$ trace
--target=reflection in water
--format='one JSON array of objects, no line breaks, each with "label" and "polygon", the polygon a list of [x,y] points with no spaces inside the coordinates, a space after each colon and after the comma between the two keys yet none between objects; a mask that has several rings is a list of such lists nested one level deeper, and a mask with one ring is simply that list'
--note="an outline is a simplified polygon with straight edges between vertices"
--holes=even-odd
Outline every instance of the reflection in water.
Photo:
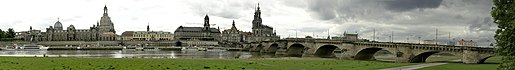
[{"label": "reflection in water", "polygon": [[[151,50],[142,51],[130,50],[17,50],[15,51],[0,51],[0,56],[5,56],[26,57],[41,57],[45,56],[50,57],[74,57],[95,58],[210,58],[221,59],[242,58],[279,58],[284,56],[286,55],[277,55],[274,53],[266,53],[254,52],[232,51],[173,51]],[[340,56],[344,53],[334,53],[337,57],[342,57]]]},{"label": "reflection in water", "polygon": [[212,58],[223,59],[239,57],[240,58],[248,58],[252,56],[253,55],[248,52],[230,51],[162,51],[158,50],[148,51],[123,50],[47,50],[35,51],[21,50],[18,50],[14,51],[0,51],[0,56],[6,56],[27,57],[41,57],[45,55],[49,57],[78,57],[99,58]]}]

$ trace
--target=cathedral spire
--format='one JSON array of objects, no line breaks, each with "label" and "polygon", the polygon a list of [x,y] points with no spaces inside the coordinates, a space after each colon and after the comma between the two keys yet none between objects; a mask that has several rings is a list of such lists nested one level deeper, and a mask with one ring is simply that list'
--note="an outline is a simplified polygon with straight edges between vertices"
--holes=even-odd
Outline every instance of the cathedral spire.
[{"label": "cathedral spire", "polygon": [[257,5],[257,8],[259,11],[260,7],[259,2]]},{"label": "cathedral spire", "polygon": [[203,19],[205,19],[204,22],[204,28],[205,30],[209,30],[210,26],[209,22],[209,18],[207,14],[206,14],[205,18]]},{"label": "cathedral spire", "polygon": [[235,27],[235,23],[234,19],[232,25],[231,29],[233,30],[237,30],[236,25]]},{"label": "cathedral spire", "polygon": [[107,13],[108,11],[106,4],[104,7],[104,13]]},{"label": "cathedral spire", "polygon": [[149,24],[148,22],[147,24],[147,32],[149,32],[150,31]]},{"label": "cathedral spire", "polygon": [[255,10],[254,17],[254,18],[252,22],[253,23],[252,27],[253,29],[256,28],[260,28],[262,25],[261,13],[259,4],[258,2],[257,9]]},{"label": "cathedral spire", "polygon": [[234,27],[235,25],[235,21],[233,20],[232,26]]}]

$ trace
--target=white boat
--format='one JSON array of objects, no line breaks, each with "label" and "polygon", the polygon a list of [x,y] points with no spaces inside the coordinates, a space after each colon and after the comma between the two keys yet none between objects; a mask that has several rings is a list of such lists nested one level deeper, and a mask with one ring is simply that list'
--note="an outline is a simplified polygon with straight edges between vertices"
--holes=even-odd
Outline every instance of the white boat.
[{"label": "white boat", "polygon": [[197,50],[200,51],[207,51],[207,48],[198,47]]},{"label": "white boat", "polygon": [[2,50],[46,50],[50,48],[48,47],[46,47],[42,45],[26,44],[28,45],[18,46],[16,46],[16,45],[12,47],[8,47],[8,46],[0,48]]},{"label": "white boat", "polygon": [[181,51],[197,51],[197,49],[190,47],[183,47],[182,46]]},{"label": "white boat", "polygon": [[26,44],[28,45],[24,45],[18,49],[25,50],[46,50],[50,47],[46,47],[42,45]]},{"label": "white boat", "polygon": [[181,51],[207,51],[208,49],[207,48],[197,47],[183,47],[182,46]]},{"label": "white boat", "polygon": [[136,47],[135,50],[140,51],[144,51],[144,48],[142,47]]}]

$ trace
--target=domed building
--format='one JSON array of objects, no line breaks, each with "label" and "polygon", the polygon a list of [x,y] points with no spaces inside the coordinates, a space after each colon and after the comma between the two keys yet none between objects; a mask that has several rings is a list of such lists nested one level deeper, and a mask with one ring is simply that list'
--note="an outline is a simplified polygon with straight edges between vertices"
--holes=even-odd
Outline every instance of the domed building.
[{"label": "domed building", "polygon": [[88,29],[76,29],[74,25],[69,25],[64,31],[62,23],[58,17],[57,23],[56,21],[54,25],[55,26],[49,26],[47,29],[46,27],[46,32],[43,32],[44,36],[42,36],[45,42],[46,41],[111,41],[118,40],[115,38],[119,36],[115,34],[115,32],[113,23],[110,19],[110,18],[107,13],[107,8],[105,5],[103,15],[100,20],[100,21],[95,24]]}]

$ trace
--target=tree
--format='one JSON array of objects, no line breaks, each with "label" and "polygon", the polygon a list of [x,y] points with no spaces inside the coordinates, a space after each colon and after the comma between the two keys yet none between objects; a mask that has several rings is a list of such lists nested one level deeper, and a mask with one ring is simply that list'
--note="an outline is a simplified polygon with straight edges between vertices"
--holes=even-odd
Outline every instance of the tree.
[{"label": "tree", "polygon": [[493,0],[494,5],[495,5],[492,9],[491,14],[494,19],[494,24],[495,22],[498,26],[498,30],[497,28],[496,33],[494,36],[496,41],[497,41],[497,45],[495,51],[498,55],[502,56],[502,62],[498,69],[501,70],[515,70],[515,0]]},{"label": "tree", "polygon": [[14,38],[15,36],[15,30],[14,32],[13,28],[9,28],[6,34],[7,36],[7,38]]},{"label": "tree", "polygon": [[3,38],[5,38],[5,32],[0,29],[0,39]]}]

